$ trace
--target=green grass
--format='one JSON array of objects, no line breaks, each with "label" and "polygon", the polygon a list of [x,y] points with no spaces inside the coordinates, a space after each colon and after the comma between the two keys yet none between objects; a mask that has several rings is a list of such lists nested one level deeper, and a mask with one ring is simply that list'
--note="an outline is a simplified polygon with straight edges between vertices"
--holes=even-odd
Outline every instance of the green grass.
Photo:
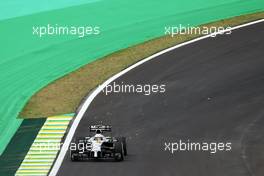
[{"label": "green grass", "polygon": [[0,175],[3,176],[14,176],[15,173],[18,168],[25,157],[33,142],[44,123],[46,119],[36,119],[34,120],[24,120],[19,128],[6,148],[6,149],[0,157]]},{"label": "green grass", "polygon": [[[166,36],[154,39],[111,54],[81,68],[61,78],[45,87],[32,97],[26,105],[20,114],[20,117],[28,118],[32,118],[56,115],[70,113],[75,111],[83,97],[84,97],[92,90],[108,78],[133,64],[153,54],[170,47],[183,42],[199,37],[199,35],[181,35],[174,37]],[[264,12],[240,16],[203,25],[201,26],[234,26],[259,19],[264,18]]]}]

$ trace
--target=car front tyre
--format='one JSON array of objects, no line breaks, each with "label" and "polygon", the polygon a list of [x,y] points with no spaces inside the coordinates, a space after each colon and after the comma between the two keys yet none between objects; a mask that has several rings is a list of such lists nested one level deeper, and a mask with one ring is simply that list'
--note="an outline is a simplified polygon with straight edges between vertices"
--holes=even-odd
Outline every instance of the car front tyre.
[{"label": "car front tyre", "polygon": [[115,145],[115,161],[123,161],[124,159],[124,149],[123,144],[121,140],[118,140]]}]

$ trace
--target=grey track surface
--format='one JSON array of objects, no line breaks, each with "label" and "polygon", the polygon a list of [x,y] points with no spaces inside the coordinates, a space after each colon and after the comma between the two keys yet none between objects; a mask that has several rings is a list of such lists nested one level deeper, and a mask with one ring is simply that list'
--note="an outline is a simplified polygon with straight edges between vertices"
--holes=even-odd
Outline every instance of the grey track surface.
[{"label": "grey track surface", "polygon": [[[98,95],[93,102],[78,126],[75,136],[84,136],[88,134],[88,126],[100,122],[113,125],[113,135],[125,135],[128,139],[128,149],[129,155],[124,162],[71,162],[68,152],[57,175],[64,176],[82,175],[92,176],[186,176],[264,176],[264,170],[264,72],[264,22],[234,31],[231,35],[220,36],[200,41],[162,55],[136,68],[119,78],[116,82],[122,82],[130,84],[167,84],[166,93],[147,96],[135,94],[113,94],[106,96],[102,94]],[[164,142],[176,142],[181,139],[197,142],[232,142],[232,151],[213,154],[206,152],[178,152],[172,155],[164,151]]]}]

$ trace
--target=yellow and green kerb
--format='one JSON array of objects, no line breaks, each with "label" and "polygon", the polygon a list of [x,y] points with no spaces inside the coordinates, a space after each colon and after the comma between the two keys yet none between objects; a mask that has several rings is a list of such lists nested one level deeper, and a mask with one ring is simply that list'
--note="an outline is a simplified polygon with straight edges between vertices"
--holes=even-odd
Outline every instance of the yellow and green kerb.
[{"label": "yellow and green kerb", "polygon": [[44,176],[48,175],[49,171],[51,168],[54,161],[55,160],[61,146],[62,139],[65,134],[69,124],[73,117],[73,115],[64,115],[58,116],[48,117],[30,148],[26,156],[17,171],[15,175],[18,176]]}]

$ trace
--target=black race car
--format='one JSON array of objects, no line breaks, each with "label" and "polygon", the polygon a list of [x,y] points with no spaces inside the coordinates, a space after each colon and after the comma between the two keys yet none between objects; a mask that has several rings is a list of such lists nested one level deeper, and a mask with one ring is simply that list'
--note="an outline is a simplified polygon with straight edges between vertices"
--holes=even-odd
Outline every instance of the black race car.
[{"label": "black race car", "polygon": [[90,126],[90,132],[96,133],[92,136],[83,137],[74,139],[75,140],[71,143],[70,150],[70,156],[72,161],[77,161],[93,159],[113,159],[116,161],[123,161],[125,156],[127,155],[126,141],[126,137],[111,137],[103,135],[104,132],[111,132],[111,126],[107,125],[92,125],[94,126]]}]

